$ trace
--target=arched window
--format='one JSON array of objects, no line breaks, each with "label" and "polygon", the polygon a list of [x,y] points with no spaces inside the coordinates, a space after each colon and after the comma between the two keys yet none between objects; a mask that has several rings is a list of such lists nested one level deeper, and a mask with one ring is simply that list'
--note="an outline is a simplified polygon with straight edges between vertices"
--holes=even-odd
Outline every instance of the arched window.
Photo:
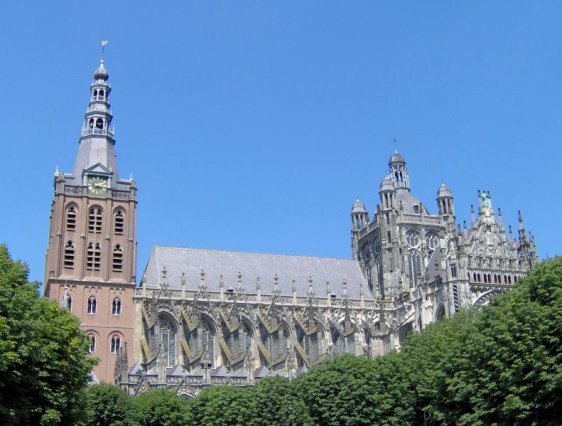
[{"label": "arched window", "polygon": [[114,298],[112,304],[112,315],[120,315],[121,313],[121,302],[119,298]]},{"label": "arched window", "polygon": [[67,268],[73,268],[74,266],[74,262],[75,250],[73,242],[70,240],[66,242],[64,252],[64,267]]},{"label": "arched window", "polygon": [[411,250],[408,257],[409,263],[410,287],[414,287],[417,286],[419,277],[421,276],[421,257],[420,253],[416,250]]},{"label": "arched window", "polygon": [[96,243],[90,242],[87,249],[87,259],[86,266],[87,270],[91,270],[98,271],[100,270],[101,258],[101,250],[100,243]]},{"label": "arched window", "polygon": [[205,354],[213,363],[214,357],[214,343],[215,329],[207,318],[202,318],[197,328],[190,330],[188,326],[184,325],[184,336],[191,354],[187,354],[189,363],[192,363],[203,358]]},{"label": "arched window", "polygon": [[224,342],[225,341],[232,358],[236,364],[230,366],[235,370],[241,367],[241,363],[243,355],[247,354],[251,346],[252,338],[252,333],[250,328],[243,320],[238,329],[231,331],[224,323],[222,329]]},{"label": "arched window", "polygon": [[436,312],[435,317],[437,321],[438,321],[444,318],[446,313],[445,310],[444,306],[441,304],[440,304],[437,309]]},{"label": "arched window", "polygon": [[[320,357],[320,342],[318,337],[319,331],[313,332],[311,334],[307,334],[299,325],[297,328],[297,338],[298,342],[304,350],[308,358],[310,365],[314,364],[319,361]],[[299,366],[303,366],[303,360],[299,357],[297,357]]]},{"label": "arched window", "polygon": [[92,118],[90,118],[88,124],[89,128],[92,129],[94,125],[94,119]]},{"label": "arched window", "polygon": [[66,230],[69,231],[75,231],[76,229],[76,207],[77,206],[71,205],[67,207],[66,214]]},{"label": "arched window", "polygon": [[113,250],[113,266],[112,268],[114,272],[121,272],[123,267],[123,251],[120,244],[116,244]]},{"label": "arched window", "polygon": [[72,297],[69,295],[67,295],[66,302],[66,307],[70,312],[72,309]]},{"label": "arched window", "polygon": [[332,341],[339,355],[343,355],[347,353],[355,355],[355,344],[354,337],[355,333],[351,333],[347,335],[344,335],[341,330],[335,329],[337,328],[332,328],[331,332],[332,334]]},{"label": "arched window", "polygon": [[96,339],[95,335],[90,333],[88,336],[89,341],[90,339],[90,344],[88,350],[89,353],[91,353],[95,352],[96,346]]},{"label": "arched window", "polygon": [[102,227],[102,209],[99,207],[92,207],[89,211],[88,229],[90,233],[101,233]]},{"label": "arched window", "polygon": [[97,309],[97,302],[95,297],[94,296],[90,296],[87,303],[87,313],[90,314],[95,314]]},{"label": "arched window", "polygon": [[97,118],[96,123],[96,128],[99,129],[103,129],[104,127],[104,122],[102,118]]},{"label": "arched window", "polygon": [[99,95],[102,99],[104,96],[104,91],[103,89],[99,91]]},{"label": "arched window", "polygon": [[285,365],[279,362],[282,356],[287,353],[289,338],[289,332],[283,327],[281,327],[271,333],[269,333],[265,327],[261,323],[259,326],[262,343],[269,356],[269,359],[260,355],[262,364],[270,368],[275,365],[275,369],[281,368]]},{"label": "arched window", "polygon": [[508,276],[508,284],[511,284],[512,282],[511,276]]},{"label": "arched window", "polygon": [[111,352],[113,353],[117,353],[120,351],[121,347],[121,339],[119,335],[113,335],[111,341]]},{"label": "arched window", "polygon": [[114,214],[114,233],[117,235],[123,235],[124,227],[124,211],[121,209],[117,209]]},{"label": "arched window", "polygon": [[164,354],[166,367],[171,367],[175,366],[175,327],[167,316],[161,316],[159,324],[160,325],[161,349]]},{"label": "arched window", "polygon": [[94,89],[93,93],[93,97],[97,97],[98,93],[97,89]]}]

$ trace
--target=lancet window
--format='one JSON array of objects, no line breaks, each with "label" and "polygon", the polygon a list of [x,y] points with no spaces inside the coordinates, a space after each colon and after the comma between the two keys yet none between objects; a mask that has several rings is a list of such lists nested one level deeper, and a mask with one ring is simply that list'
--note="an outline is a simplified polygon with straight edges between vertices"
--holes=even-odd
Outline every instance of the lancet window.
[{"label": "lancet window", "polygon": [[90,296],[88,299],[87,306],[87,313],[90,314],[95,314],[97,310],[97,301],[95,297],[94,296]]},{"label": "lancet window", "polygon": [[160,338],[161,350],[164,355],[165,363],[166,367],[171,367],[175,366],[176,362],[176,328],[168,316],[162,314],[159,318]]},{"label": "lancet window", "polygon": [[[250,327],[243,321],[236,330],[232,331],[224,324],[222,330],[224,340],[230,352],[232,362],[236,364],[242,361],[240,358],[244,355],[248,353],[251,347],[252,339],[252,335]],[[231,366],[235,369],[235,364]]]},{"label": "lancet window", "polygon": [[200,360],[204,355],[208,356],[210,360],[214,360],[214,354],[215,350],[214,339],[216,333],[214,328],[207,319],[202,319],[198,326],[195,328],[190,330],[188,326],[184,323],[184,335],[189,353],[187,353],[189,364]]},{"label": "lancet window", "polygon": [[262,356],[262,364],[268,367],[272,367],[276,365],[276,361],[279,361],[283,355],[287,353],[289,338],[289,332],[283,326],[270,333],[262,324],[259,325],[261,340],[263,346],[269,356],[269,359]]}]

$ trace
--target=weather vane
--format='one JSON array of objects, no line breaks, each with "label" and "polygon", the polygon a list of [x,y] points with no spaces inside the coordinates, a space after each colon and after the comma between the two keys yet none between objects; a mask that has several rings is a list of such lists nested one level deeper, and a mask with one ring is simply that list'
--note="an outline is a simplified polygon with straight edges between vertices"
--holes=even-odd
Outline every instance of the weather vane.
[{"label": "weather vane", "polygon": [[108,43],[108,41],[106,40],[102,40],[101,43],[102,48],[101,51],[101,59],[103,62],[104,58],[104,51],[105,47]]}]

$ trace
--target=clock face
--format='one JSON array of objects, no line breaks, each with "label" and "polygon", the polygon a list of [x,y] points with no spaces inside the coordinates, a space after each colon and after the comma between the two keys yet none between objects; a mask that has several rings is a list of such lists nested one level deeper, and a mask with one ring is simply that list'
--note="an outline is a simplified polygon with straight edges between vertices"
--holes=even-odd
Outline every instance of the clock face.
[{"label": "clock face", "polygon": [[91,177],[89,178],[88,179],[88,189],[90,194],[97,195],[103,195],[106,193],[107,189],[108,182],[106,178],[100,177]]}]

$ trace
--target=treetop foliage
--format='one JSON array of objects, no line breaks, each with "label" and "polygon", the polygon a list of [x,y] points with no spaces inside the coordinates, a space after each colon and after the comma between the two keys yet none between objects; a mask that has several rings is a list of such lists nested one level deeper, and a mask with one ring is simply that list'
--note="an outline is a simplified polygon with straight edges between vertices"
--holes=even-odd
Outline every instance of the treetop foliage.
[{"label": "treetop foliage", "polygon": [[80,417],[83,406],[81,399],[83,390],[95,361],[87,356],[88,341],[80,330],[77,318],[65,310],[58,307],[55,303],[39,297],[38,292],[38,283],[28,283],[28,270],[25,264],[11,260],[6,245],[0,245],[0,425],[55,424],[71,424]]},{"label": "treetop foliage", "polygon": [[85,356],[88,342],[78,328],[77,319],[54,303],[37,297],[37,283],[28,283],[26,265],[11,260],[5,246],[0,246],[0,423],[4,425],[37,424],[82,424],[97,426],[203,425],[207,426],[240,425],[248,426],[325,425],[559,425],[562,414],[562,257],[546,261],[538,266],[510,292],[495,298],[488,307],[467,309],[448,319],[429,325],[423,332],[411,335],[399,353],[393,353],[370,360],[364,357],[344,356],[315,366],[307,373],[291,381],[278,377],[264,378],[253,387],[245,389],[230,386],[210,387],[188,402],[168,389],[154,389],[132,399],[116,386],[96,385],[84,390],[93,361]]}]

